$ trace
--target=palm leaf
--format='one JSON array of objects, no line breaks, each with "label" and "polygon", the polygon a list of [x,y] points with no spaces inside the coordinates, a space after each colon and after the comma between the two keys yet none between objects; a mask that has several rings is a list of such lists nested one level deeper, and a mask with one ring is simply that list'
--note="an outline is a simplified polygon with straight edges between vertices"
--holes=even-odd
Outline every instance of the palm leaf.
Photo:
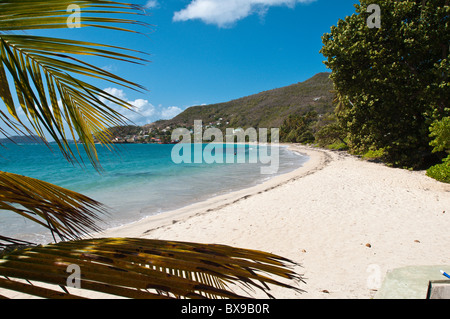
[{"label": "palm leaf", "polygon": [[[102,17],[106,15],[139,14],[140,8],[134,5],[110,1],[19,1],[8,0],[0,2],[0,96],[7,107],[8,113],[0,112],[0,120],[16,132],[28,134],[34,133],[46,140],[46,133],[54,140],[67,160],[74,162],[82,162],[83,158],[77,145],[76,152],[69,147],[69,139],[80,141],[89,160],[95,168],[100,169],[96,147],[94,146],[95,140],[109,147],[111,138],[107,128],[126,124],[128,120],[109,103],[129,110],[133,108],[130,104],[83,80],[85,78],[98,79],[130,89],[138,91],[146,90],[142,86],[81,60],[78,56],[92,56],[132,63],[142,63],[148,61],[135,56],[138,51],[111,45],[23,34],[11,34],[16,30],[59,28],[67,28],[68,6],[75,4],[81,8],[83,15],[80,26],[91,26],[131,32],[135,31],[113,26],[117,24],[147,25],[139,21],[120,18]],[[18,115],[18,107],[24,112],[30,124],[23,123]],[[68,124],[69,132],[65,131],[64,124]]]},{"label": "palm leaf", "polygon": [[[112,1],[94,0],[50,0],[46,1],[20,0],[2,0],[0,3],[0,32],[19,30],[67,28],[68,17],[71,13],[70,6],[75,5],[79,7],[83,15],[80,23],[80,27],[92,26],[116,30],[125,30],[131,32],[137,31],[116,27],[106,23],[138,24],[143,25],[146,24],[135,20],[125,19],[109,18],[108,15],[127,14],[132,14],[136,15],[144,10],[139,6],[131,4]],[[106,14],[106,18],[101,16]]]},{"label": "palm leaf", "polygon": [[[32,178],[5,172],[0,172],[0,210],[7,210],[18,214],[50,230],[54,234],[58,235],[61,240],[80,238],[80,236],[100,229],[96,222],[100,221],[99,215],[104,214],[106,211],[102,204],[88,197],[52,184]],[[0,237],[0,247],[10,244],[20,244],[11,239],[7,240],[4,236],[2,245],[2,237]]]},{"label": "palm leaf", "polygon": [[[297,265],[290,260],[268,253],[225,246],[162,241],[145,239],[119,238],[105,238],[66,242],[6,252],[0,261],[0,275],[6,278],[0,280],[0,287],[46,298],[70,298],[84,297],[79,290],[67,294],[71,288],[60,290],[59,286],[66,287],[68,278],[67,267],[72,264],[80,267],[81,277],[80,288],[110,295],[133,298],[247,298],[254,289],[264,291],[270,298],[270,284],[302,292],[296,285],[303,279],[291,269]],[[41,283],[54,285],[51,289]],[[14,278],[26,279],[27,283]],[[231,287],[241,292],[236,294]]]},{"label": "palm leaf", "polygon": [[14,249],[17,247],[31,246],[34,244],[33,243],[21,240],[8,237],[0,235],[0,250],[9,250]]}]

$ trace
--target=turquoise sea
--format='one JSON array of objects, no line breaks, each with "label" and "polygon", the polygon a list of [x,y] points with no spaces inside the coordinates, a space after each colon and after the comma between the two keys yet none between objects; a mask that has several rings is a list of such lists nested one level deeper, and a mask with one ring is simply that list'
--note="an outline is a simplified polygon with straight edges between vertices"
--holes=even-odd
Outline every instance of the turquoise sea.
[{"label": "turquoise sea", "polygon": [[[255,152],[255,148],[267,146],[245,145],[235,145],[235,149],[223,148],[225,157],[227,152],[245,151],[245,163],[222,163],[187,163],[175,164],[171,155],[174,145],[138,144],[117,145],[117,153],[99,145],[97,147],[103,171],[98,172],[89,166],[72,165],[65,160],[56,148],[52,152],[44,145],[19,145],[9,144],[0,147],[0,170],[36,178],[82,193],[103,203],[109,208],[109,214],[102,217],[106,223],[99,225],[103,228],[114,227],[133,222],[149,216],[162,213],[222,194],[253,186],[276,175],[287,173],[299,167],[308,160],[306,156],[290,151],[284,146],[279,146],[279,169],[271,175],[261,174],[261,167],[269,165],[251,159]],[[0,234],[33,242],[44,243],[52,242],[52,238],[48,231],[21,217],[6,211],[0,211]],[[269,155],[273,150],[267,149]]]}]

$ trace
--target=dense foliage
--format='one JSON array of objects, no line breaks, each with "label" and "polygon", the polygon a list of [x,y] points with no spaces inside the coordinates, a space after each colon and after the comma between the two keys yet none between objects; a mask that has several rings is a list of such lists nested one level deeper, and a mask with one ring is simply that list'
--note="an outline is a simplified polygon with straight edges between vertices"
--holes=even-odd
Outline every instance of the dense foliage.
[{"label": "dense foliage", "polygon": [[283,142],[298,143],[313,143],[315,140],[312,125],[310,125],[316,121],[318,117],[317,112],[309,112],[304,115],[290,115],[284,122],[280,129],[280,138]]},{"label": "dense foliage", "polygon": [[332,70],[331,78],[339,100],[337,114],[339,125],[346,131],[346,140],[351,153],[364,154],[370,151],[376,153],[387,163],[401,167],[424,168],[443,157],[442,150],[432,153],[431,139],[429,128],[431,124],[449,115],[448,97],[450,96],[450,84],[448,73],[450,64],[449,53],[449,18],[450,8],[447,0],[426,1],[422,0],[393,1],[383,0],[375,1],[381,9],[381,28],[369,28],[367,21],[371,14],[367,9],[374,1],[363,0],[356,6],[356,13],[341,20],[323,38],[324,45],[321,51],[327,59],[326,66]]}]

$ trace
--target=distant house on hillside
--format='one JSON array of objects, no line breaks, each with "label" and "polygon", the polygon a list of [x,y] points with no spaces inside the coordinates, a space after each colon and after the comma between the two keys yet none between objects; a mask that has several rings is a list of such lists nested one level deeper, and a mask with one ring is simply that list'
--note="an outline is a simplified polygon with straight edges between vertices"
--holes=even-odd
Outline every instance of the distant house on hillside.
[{"label": "distant house on hillside", "polygon": [[115,137],[112,141],[112,143],[122,143],[125,141],[120,137]]},{"label": "distant house on hillside", "polygon": [[152,143],[159,143],[160,144],[161,143],[161,139],[159,138],[152,137],[151,140]]}]

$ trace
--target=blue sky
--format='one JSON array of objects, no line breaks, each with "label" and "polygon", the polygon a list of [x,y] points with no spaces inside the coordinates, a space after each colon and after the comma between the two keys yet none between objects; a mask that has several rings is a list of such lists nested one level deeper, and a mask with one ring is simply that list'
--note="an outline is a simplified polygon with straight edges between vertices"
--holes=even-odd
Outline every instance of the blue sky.
[{"label": "blue sky", "polygon": [[323,63],[324,57],[318,52],[322,46],[321,36],[341,19],[354,13],[354,0],[158,0],[137,0],[133,3],[147,6],[148,15],[140,18],[153,26],[149,28],[136,28],[147,36],[85,28],[42,32],[38,33],[117,45],[147,52],[150,62],[143,66],[138,66],[106,60],[94,60],[97,65],[145,86],[149,91],[142,94],[103,82],[93,83],[133,103],[142,115],[125,114],[137,124],[142,125],[163,118],[171,118],[189,106],[222,102],[303,81],[317,73],[327,71]]}]

